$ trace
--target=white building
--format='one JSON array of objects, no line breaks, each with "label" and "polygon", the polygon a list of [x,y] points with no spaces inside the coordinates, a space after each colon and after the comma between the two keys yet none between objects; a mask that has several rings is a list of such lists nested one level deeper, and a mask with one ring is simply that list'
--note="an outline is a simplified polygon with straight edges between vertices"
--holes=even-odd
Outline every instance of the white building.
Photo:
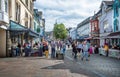
[{"label": "white building", "polygon": [[90,37],[91,29],[91,25],[90,21],[91,17],[89,17],[83,21],[79,24],[78,23],[77,30],[77,39],[79,40],[80,39],[84,39]]},{"label": "white building", "polygon": [[6,32],[8,25],[9,21],[8,10],[8,0],[0,0],[0,57],[2,57],[6,56],[6,35],[7,37]]},{"label": "white building", "polygon": [[73,39],[71,40],[76,40],[76,28],[72,28],[70,31],[70,37]]},{"label": "white building", "polygon": [[109,42],[106,40],[106,36],[108,36],[112,31],[113,33],[113,12],[114,14],[113,10],[112,5],[113,7],[113,1],[102,1],[100,8],[101,12],[100,16],[99,17],[99,21],[100,35],[100,39],[101,37],[100,42],[100,46],[103,46],[105,42]]}]

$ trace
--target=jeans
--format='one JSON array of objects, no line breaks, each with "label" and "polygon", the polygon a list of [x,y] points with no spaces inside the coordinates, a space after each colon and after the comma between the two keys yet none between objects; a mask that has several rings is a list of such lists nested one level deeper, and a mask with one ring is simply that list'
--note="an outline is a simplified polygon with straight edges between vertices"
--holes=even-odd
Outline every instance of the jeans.
[{"label": "jeans", "polygon": [[74,52],[74,59],[77,59],[77,52]]},{"label": "jeans", "polygon": [[86,61],[88,58],[88,51],[84,51],[82,54],[82,60],[85,56]]},{"label": "jeans", "polygon": [[51,57],[54,58],[55,58],[55,48],[53,48],[51,49],[52,53],[51,51]]}]

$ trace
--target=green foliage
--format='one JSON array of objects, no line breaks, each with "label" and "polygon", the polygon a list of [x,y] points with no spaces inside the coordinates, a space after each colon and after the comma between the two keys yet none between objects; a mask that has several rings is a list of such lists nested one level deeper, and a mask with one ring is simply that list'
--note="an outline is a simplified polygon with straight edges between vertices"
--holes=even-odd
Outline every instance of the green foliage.
[{"label": "green foliage", "polygon": [[60,23],[62,24],[56,24],[55,23],[53,32],[56,39],[65,39],[67,36],[67,31],[64,25],[65,24]]}]

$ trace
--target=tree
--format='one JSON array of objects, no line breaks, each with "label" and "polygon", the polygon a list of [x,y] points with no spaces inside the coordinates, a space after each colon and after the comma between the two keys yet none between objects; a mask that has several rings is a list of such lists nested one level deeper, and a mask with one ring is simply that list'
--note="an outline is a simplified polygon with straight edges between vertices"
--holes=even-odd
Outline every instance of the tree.
[{"label": "tree", "polygon": [[56,39],[65,39],[67,36],[67,31],[64,25],[65,24],[60,23],[62,24],[55,24],[54,27],[53,33]]}]

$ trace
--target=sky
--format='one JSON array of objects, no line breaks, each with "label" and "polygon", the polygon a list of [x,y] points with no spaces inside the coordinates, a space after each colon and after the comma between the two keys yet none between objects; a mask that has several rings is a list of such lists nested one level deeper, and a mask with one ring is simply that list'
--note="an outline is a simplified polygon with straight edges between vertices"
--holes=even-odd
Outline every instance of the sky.
[{"label": "sky", "polygon": [[38,11],[42,11],[43,13],[43,18],[45,18],[45,31],[52,31],[55,23],[57,20],[57,23],[62,23],[64,24],[66,28],[73,27],[77,27],[77,23],[78,24],[84,20],[85,19],[89,17],[94,15],[94,13],[95,13],[100,9],[100,5],[102,1],[103,0],[36,0],[34,4],[34,8],[40,10]]}]

